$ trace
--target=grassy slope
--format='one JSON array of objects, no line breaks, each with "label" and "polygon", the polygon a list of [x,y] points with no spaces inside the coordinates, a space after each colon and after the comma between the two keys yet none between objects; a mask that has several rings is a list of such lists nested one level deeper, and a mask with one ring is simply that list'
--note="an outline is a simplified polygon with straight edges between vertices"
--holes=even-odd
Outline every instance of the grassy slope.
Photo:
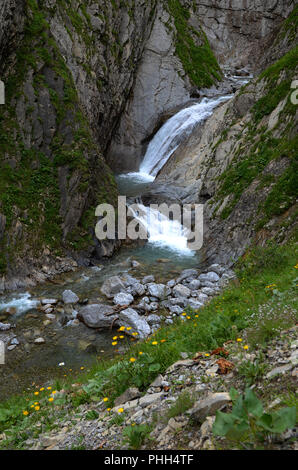
[{"label": "grassy slope", "polygon": [[[104,397],[108,397],[107,407],[111,407],[113,400],[129,387],[135,385],[144,391],[159,373],[163,373],[170,365],[181,358],[180,353],[185,352],[209,351],[221,345],[228,340],[235,340],[243,329],[250,328],[249,345],[255,348],[269,340],[281,330],[293,325],[297,320],[292,314],[284,314],[289,311],[293,312],[297,311],[297,300],[295,296],[297,277],[297,249],[294,244],[282,247],[270,246],[265,249],[253,249],[238,265],[238,281],[233,282],[221,295],[215,298],[204,308],[198,312],[187,312],[188,318],[184,321],[179,320],[172,326],[162,328],[146,341],[135,343],[124,356],[119,356],[112,360],[101,362],[93,369],[79,378],[82,387],[78,387],[74,393],[72,384],[79,381],[72,378],[65,379],[65,383],[55,383],[52,388],[68,390],[66,398],[56,400],[55,405],[47,400],[51,391],[41,391],[38,396],[33,395],[35,389],[0,405],[0,432],[5,431],[7,438],[0,445],[4,448],[22,448],[26,439],[32,435],[36,437],[42,432],[46,432],[56,426],[55,422],[62,421],[74,413],[79,404],[100,400]],[[258,320],[255,315],[259,307],[268,303],[273,312],[267,320],[262,319]],[[41,410],[35,410],[32,406],[37,399]],[[23,415],[24,410],[29,412],[28,416]],[[136,358],[135,362],[130,362],[131,357]]]}]

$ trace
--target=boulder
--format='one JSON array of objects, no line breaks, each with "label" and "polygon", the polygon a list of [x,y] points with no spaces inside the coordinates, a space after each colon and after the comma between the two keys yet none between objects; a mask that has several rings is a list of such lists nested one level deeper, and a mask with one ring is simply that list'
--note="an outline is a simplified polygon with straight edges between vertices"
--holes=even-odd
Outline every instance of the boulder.
[{"label": "boulder", "polygon": [[132,308],[128,308],[119,313],[119,323],[121,326],[130,327],[133,329],[126,333],[131,334],[137,332],[138,334],[138,338],[142,339],[147,337],[151,334],[151,329],[147,321],[143,318]]},{"label": "boulder", "polygon": [[201,274],[198,279],[202,282],[204,282],[206,281],[214,283],[219,281],[220,279],[220,277],[214,272],[209,272],[205,274]]},{"label": "boulder", "polygon": [[115,295],[113,302],[117,305],[122,306],[127,306],[134,302],[134,298],[131,294],[120,292],[120,293]]},{"label": "boulder", "polygon": [[198,401],[191,410],[187,412],[195,423],[202,424],[208,416],[212,416],[215,415],[216,411],[220,410],[230,403],[231,399],[229,393],[215,393],[209,395],[206,399]]},{"label": "boulder", "polygon": [[152,314],[147,317],[146,318],[147,323],[151,326],[153,325],[160,324],[161,320],[161,319],[158,315]]},{"label": "boulder", "polygon": [[117,398],[116,399],[114,403],[115,406],[118,406],[126,403],[137,398],[141,397],[141,395],[140,391],[136,388],[134,387],[130,387],[132,388],[129,388],[121,395]]},{"label": "boulder", "polygon": [[62,295],[63,302],[66,304],[73,304],[78,303],[79,299],[79,298],[75,293],[70,290],[65,290]]},{"label": "boulder", "polygon": [[177,284],[173,289],[173,294],[177,297],[187,298],[190,296],[191,292],[191,290],[187,287],[181,284]]},{"label": "boulder", "polygon": [[113,276],[105,281],[101,287],[101,291],[106,297],[111,298],[112,298],[117,294],[121,292],[126,292],[126,289],[124,284],[121,279],[117,276]]},{"label": "boulder", "polygon": [[163,300],[170,294],[171,290],[167,286],[163,284],[158,284],[152,283],[148,285],[148,289],[149,295],[150,295],[159,299]]},{"label": "boulder", "polygon": [[152,275],[148,275],[150,276],[145,276],[142,281],[144,285],[145,284],[154,283],[155,281],[155,277]]},{"label": "boulder", "polygon": [[187,269],[183,271],[182,272],[178,279],[177,278],[177,283],[179,283],[186,279],[190,277],[197,277],[198,275],[198,270],[194,269]]},{"label": "boulder", "polygon": [[115,322],[118,318],[118,315],[115,314],[113,307],[103,304],[96,304],[90,305],[81,308],[77,317],[81,321],[86,325],[91,328],[110,328]]}]

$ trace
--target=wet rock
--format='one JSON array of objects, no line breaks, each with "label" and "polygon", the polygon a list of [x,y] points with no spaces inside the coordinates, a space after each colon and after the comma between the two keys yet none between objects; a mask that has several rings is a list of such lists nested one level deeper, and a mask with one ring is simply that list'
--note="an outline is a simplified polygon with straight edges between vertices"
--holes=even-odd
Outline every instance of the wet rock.
[{"label": "wet rock", "polygon": [[59,302],[58,301],[57,299],[42,299],[41,302],[41,304],[46,306],[49,305],[55,305]]},{"label": "wet rock", "polygon": [[116,305],[123,306],[127,306],[134,302],[134,298],[131,294],[120,292],[122,293],[116,294],[116,295],[113,300],[113,301]]},{"label": "wet rock", "polygon": [[65,290],[62,295],[62,297],[64,304],[73,304],[78,303],[79,299],[79,298],[75,293],[70,290]]},{"label": "wet rock", "polygon": [[94,305],[89,305],[82,308],[80,310],[77,318],[90,328],[110,328],[115,322],[118,318],[118,315],[115,314],[113,307],[103,304],[92,304]]},{"label": "wet rock", "polygon": [[35,344],[40,345],[45,343],[45,339],[41,337],[39,337],[35,339],[34,342]]},{"label": "wet rock", "polygon": [[105,281],[101,287],[101,291],[106,297],[111,298],[112,298],[117,294],[121,292],[126,292],[126,289],[124,284],[121,279],[117,276],[113,276]]},{"label": "wet rock", "polygon": [[131,266],[134,268],[138,268],[142,265],[140,263],[134,260],[131,261]]},{"label": "wet rock", "polygon": [[137,331],[138,337],[142,339],[147,337],[150,335],[151,331],[150,327],[147,321],[143,318],[132,308],[127,309],[122,311],[119,315],[119,323],[121,326],[130,327],[133,329],[127,333],[131,334]]}]

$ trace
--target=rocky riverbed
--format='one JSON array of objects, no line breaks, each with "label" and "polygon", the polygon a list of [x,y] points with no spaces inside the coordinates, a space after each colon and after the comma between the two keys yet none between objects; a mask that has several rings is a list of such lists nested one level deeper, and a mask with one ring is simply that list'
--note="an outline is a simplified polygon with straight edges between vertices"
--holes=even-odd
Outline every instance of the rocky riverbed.
[{"label": "rocky riverbed", "polygon": [[[12,392],[19,392],[35,383],[46,383],[53,378],[65,377],[65,368],[59,364],[66,365],[66,371],[80,371],[82,367],[87,367],[104,358],[111,357],[125,349],[128,342],[112,347],[113,330],[121,326],[125,328],[126,337],[134,341],[148,337],[164,324],[171,325],[177,317],[184,318],[183,314],[188,307],[197,310],[201,308],[227,284],[235,275],[232,271],[219,265],[214,265],[203,271],[192,267],[181,271],[169,270],[169,260],[163,259],[151,271],[157,274],[141,276],[145,271],[137,260],[131,260],[115,268],[113,276],[102,275],[100,283],[98,276],[104,268],[93,268],[86,273],[77,272],[74,278],[60,279],[61,285],[44,286],[32,296],[28,293],[16,295],[12,301],[3,303],[0,315],[0,340],[4,342],[6,351],[6,364],[0,368],[1,378],[0,396],[4,399],[9,397]],[[175,271],[177,276],[162,284],[160,278],[166,279]],[[165,278],[164,269],[168,270]]]}]

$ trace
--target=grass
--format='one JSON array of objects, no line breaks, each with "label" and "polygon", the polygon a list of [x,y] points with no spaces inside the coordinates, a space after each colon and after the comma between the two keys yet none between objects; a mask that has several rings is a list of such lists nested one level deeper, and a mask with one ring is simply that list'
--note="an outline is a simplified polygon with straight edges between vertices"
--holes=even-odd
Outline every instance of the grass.
[{"label": "grass", "polygon": [[[253,344],[258,344],[261,330],[262,343],[279,334],[280,329],[269,328],[264,335],[263,311],[267,311],[265,306],[269,305],[270,318],[273,306],[282,328],[286,326],[283,322],[284,312],[292,311],[287,320],[286,325],[291,326],[297,322],[297,301],[295,294],[297,272],[296,268],[297,250],[296,244],[292,243],[285,246],[273,246],[251,249],[237,267],[238,281],[233,282],[226,290],[197,313],[189,311],[185,321],[177,320],[174,325],[163,327],[147,340],[133,344],[128,352],[111,360],[101,362],[90,371],[80,377],[81,387],[72,388],[73,380],[69,376],[65,382],[57,385],[68,392],[59,405],[59,394],[51,404],[48,400],[48,396],[51,392],[44,391],[38,396],[40,411],[32,411],[31,406],[36,400],[33,392],[25,392],[22,396],[10,398],[6,403],[0,404],[0,433],[4,431],[8,439],[1,444],[5,448],[22,448],[32,429],[33,437],[47,429],[53,429],[63,419],[65,414],[72,415],[81,404],[101,401],[103,397],[108,397],[107,407],[111,408],[114,400],[130,386],[138,386],[141,391],[145,391],[159,373],[163,374],[168,367],[181,358],[180,353],[186,351],[190,353],[207,352],[221,346],[228,340],[236,340],[244,329],[251,331],[248,338],[251,350]],[[183,395],[170,411],[172,417],[182,412],[191,405],[191,398]],[[249,378],[260,376],[261,363],[251,369],[244,367],[242,373]],[[111,423],[120,426],[124,420],[124,413],[114,416]],[[22,414],[25,410],[29,411],[28,417]],[[136,362],[129,362],[132,357],[136,358]],[[40,428],[35,425],[41,423]],[[260,311],[260,316],[255,314]]]},{"label": "grass", "polygon": [[152,426],[146,424],[138,425],[132,424],[132,425],[125,428],[123,432],[123,443],[124,445],[128,444],[129,448],[133,450],[136,450],[140,449],[152,430]]},{"label": "grass", "polygon": [[172,404],[167,413],[167,419],[170,419],[175,417],[181,415],[191,408],[192,408],[195,402],[195,397],[191,395],[187,391],[181,393],[176,401]]}]

